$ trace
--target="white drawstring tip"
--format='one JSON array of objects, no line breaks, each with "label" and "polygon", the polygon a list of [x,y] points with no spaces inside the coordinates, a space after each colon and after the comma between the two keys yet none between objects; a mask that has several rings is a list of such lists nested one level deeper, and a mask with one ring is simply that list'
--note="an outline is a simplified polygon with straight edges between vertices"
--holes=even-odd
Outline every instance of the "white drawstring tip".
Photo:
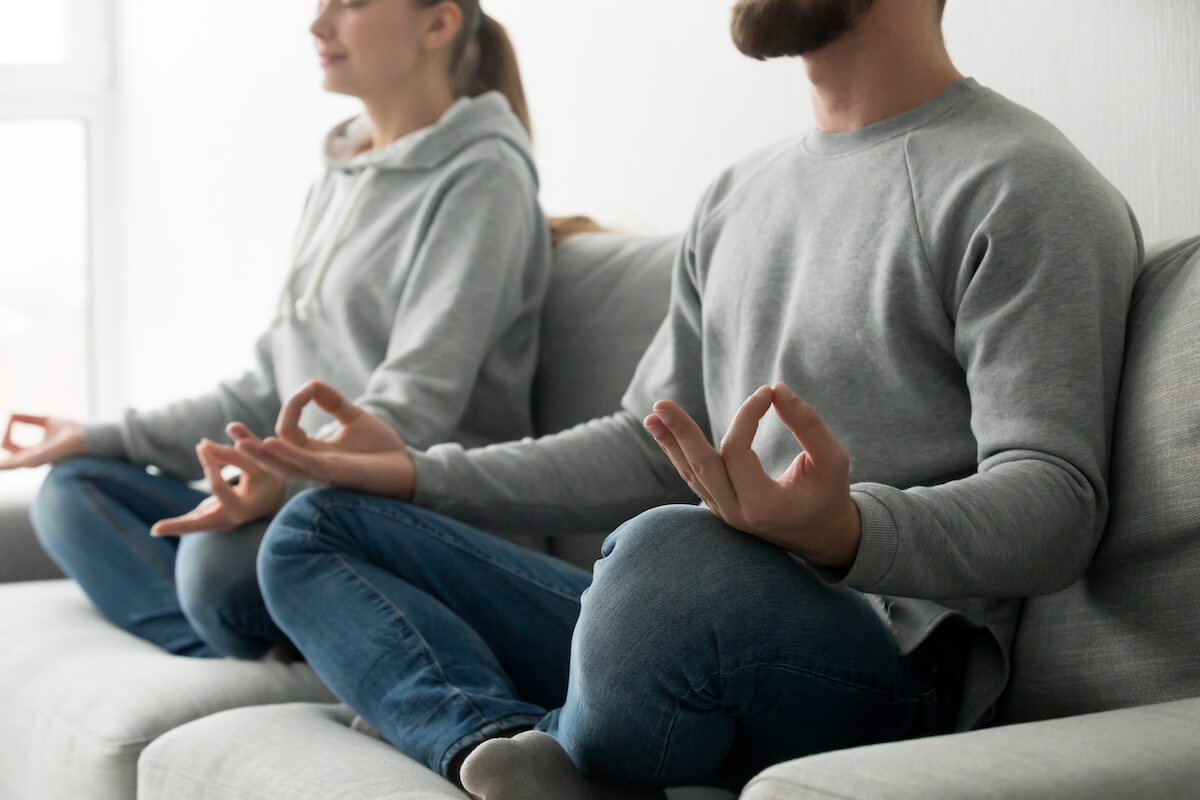
[{"label": "white drawstring tip", "polygon": [[313,301],[303,300],[295,305],[295,317],[301,322],[308,322],[312,318],[315,304]]}]

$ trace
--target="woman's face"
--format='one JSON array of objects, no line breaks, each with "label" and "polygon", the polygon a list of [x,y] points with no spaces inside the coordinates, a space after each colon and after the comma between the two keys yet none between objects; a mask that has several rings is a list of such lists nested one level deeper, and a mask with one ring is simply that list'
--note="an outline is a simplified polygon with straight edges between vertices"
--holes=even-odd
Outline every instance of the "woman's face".
[{"label": "woman's face", "polygon": [[461,14],[451,0],[424,8],[413,0],[318,0],[317,15],[310,28],[324,75],[323,87],[327,90],[363,98],[395,93],[432,73],[430,67],[439,67],[444,75],[448,65],[438,63],[448,58],[448,47],[461,23]]}]

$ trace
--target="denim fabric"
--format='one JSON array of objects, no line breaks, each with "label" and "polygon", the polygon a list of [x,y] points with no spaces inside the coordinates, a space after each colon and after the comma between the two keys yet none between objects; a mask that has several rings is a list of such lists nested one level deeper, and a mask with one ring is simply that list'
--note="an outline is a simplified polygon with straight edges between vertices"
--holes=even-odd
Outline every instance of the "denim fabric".
[{"label": "denim fabric", "polygon": [[103,615],[115,625],[174,654],[202,657],[258,658],[273,644],[287,642],[266,611],[255,577],[255,559],[268,522],[264,519],[231,532],[208,532],[156,539],[148,531],[156,521],[192,510],[206,495],[175,479],[156,475],[123,461],[85,457],[63,462],[53,468],[31,506],[31,519],[41,545],[63,572],[76,580]]},{"label": "denim fabric", "polygon": [[962,651],[948,635],[935,638],[938,646],[901,657],[891,631],[858,592],[823,585],[810,570],[770,543],[727,527],[703,508],[669,505],[638,516],[607,537],[593,574],[420,508],[354,492],[319,489],[299,495],[275,518],[259,554],[259,577],[270,612],[328,686],[391,743],[444,776],[459,750],[509,727],[530,726],[553,734],[584,773],[599,780],[644,786],[719,785],[735,789],[770,764],[819,751],[952,731],[962,673]]}]

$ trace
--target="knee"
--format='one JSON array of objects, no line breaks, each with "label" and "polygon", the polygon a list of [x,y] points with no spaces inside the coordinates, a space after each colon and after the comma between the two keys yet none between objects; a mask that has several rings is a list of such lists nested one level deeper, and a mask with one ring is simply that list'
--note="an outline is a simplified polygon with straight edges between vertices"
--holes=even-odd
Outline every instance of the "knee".
[{"label": "knee", "polygon": [[304,592],[305,583],[321,571],[320,562],[334,555],[352,555],[359,552],[372,533],[362,526],[353,512],[363,504],[379,500],[346,490],[321,488],[307,490],[295,496],[275,515],[267,530],[257,556],[256,569],[259,585],[271,614],[286,614],[287,598]]},{"label": "knee", "polygon": [[236,605],[245,588],[246,571],[235,567],[231,562],[231,555],[223,545],[226,539],[239,533],[213,532],[188,534],[187,540],[181,544],[176,557],[175,574],[178,599],[185,615],[203,634],[223,624],[223,611]]},{"label": "knee", "polygon": [[29,515],[38,540],[47,551],[52,551],[65,539],[86,533],[72,520],[73,512],[86,501],[84,484],[90,479],[104,474],[119,466],[122,462],[86,456],[63,461],[53,466],[30,505]]},{"label": "knee", "polygon": [[619,651],[617,644],[644,641],[649,628],[661,620],[693,617],[698,601],[697,592],[704,588],[705,575],[712,566],[709,555],[712,538],[723,524],[705,509],[691,506],[663,506],[646,512],[623,524],[606,538],[601,548],[602,558],[595,564],[592,583],[583,594],[581,613],[577,627],[578,644],[594,652],[595,662],[603,660],[602,654]]},{"label": "knee", "polygon": [[732,530],[707,510],[697,506],[671,505],[652,509],[630,520],[611,533],[601,545],[601,559],[595,564],[592,594],[629,595],[641,599],[669,600],[664,594],[687,589],[693,575],[712,570],[715,553],[731,535],[744,535]]},{"label": "knee", "polygon": [[290,499],[271,521],[258,552],[256,570],[260,587],[270,609],[271,598],[294,582],[296,569],[306,556],[312,553],[314,533],[327,509],[330,496],[338,494],[337,490],[325,489],[309,489]]},{"label": "knee", "polygon": [[578,628],[579,644],[585,649],[595,649],[597,656],[642,641],[655,650],[738,624],[763,598],[763,584],[769,579],[792,574],[798,568],[781,548],[727,525],[708,510],[697,506],[664,506],[641,514],[614,531],[601,546],[602,558],[595,564],[593,582],[584,594]]}]

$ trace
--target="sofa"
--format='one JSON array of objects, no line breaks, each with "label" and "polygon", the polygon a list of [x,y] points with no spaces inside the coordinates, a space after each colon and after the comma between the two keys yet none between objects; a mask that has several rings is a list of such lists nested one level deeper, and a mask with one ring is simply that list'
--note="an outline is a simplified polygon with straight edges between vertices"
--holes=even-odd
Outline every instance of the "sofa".
[{"label": "sofa", "polygon": [[[830,752],[775,765],[756,776],[740,794],[746,800],[814,798],[1200,797],[1200,398],[1200,237],[1151,247],[1131,307],[1127,351],[1112,447],[1112,517],[1087,575],[1062,593],[1026,600],[1014,652],[1011,685],[989,727],[969,732]],[[170,656],[106,623],[72,582],[61,579],[39,551],[25,515],[28,499],[0,493],[0,729],[0,798],[7,800],[269,800],[426,800],[464,797],[450,783],[385,743],[350,729],[353,712],[337,702],[303,662],[200,660]],[[559,246],[543,322],[543,341],[533,400],[539,432],[552,432],[615,409],[638,358],[664,315],[678,238],[585,234]],[[520,541],[590,569],[605,531],[577,531],[547,540]],[[671,800],[723,800],[732,794],[709,786],[671,789]]]}]

